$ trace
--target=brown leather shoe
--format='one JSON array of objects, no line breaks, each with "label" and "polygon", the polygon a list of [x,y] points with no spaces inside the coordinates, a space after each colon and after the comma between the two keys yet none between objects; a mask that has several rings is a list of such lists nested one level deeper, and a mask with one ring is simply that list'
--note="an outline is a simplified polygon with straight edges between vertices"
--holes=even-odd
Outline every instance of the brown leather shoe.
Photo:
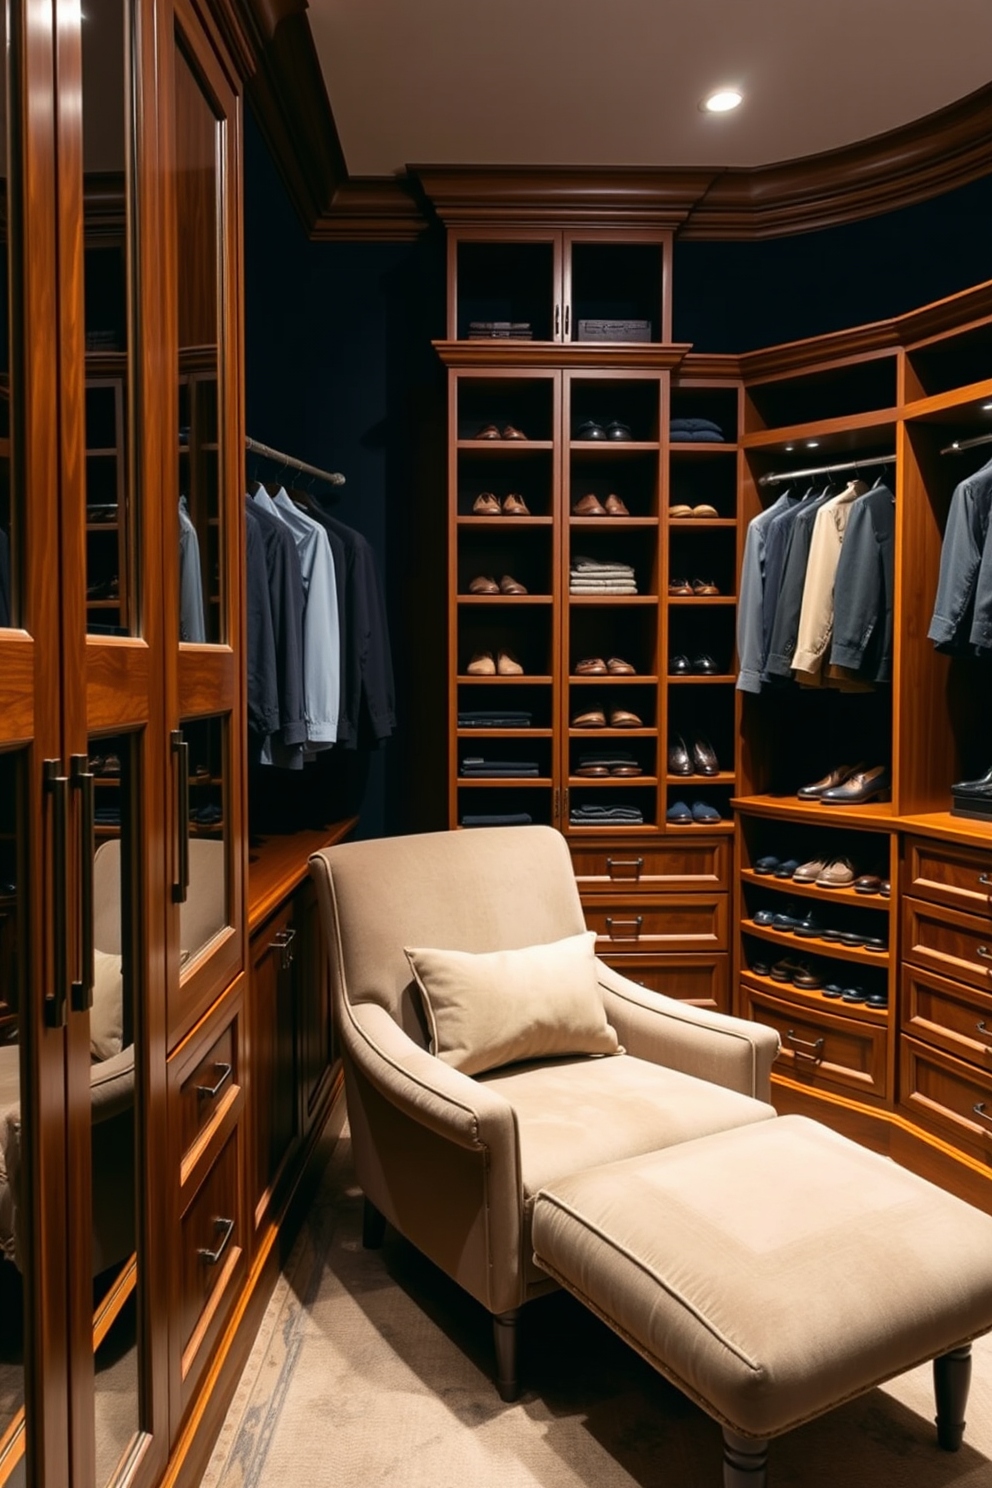
[{"label": "brown leather shoe", "polygon": [[641,719],[634,711],[616,708],[611,710],[609,718],[610,726],[614,728],[640,728],[644,726]]},{"label": "brown leather shoe", "polygon": [[606,718],[603,710],[597,708],[584,711],[573,716],[571,723],[572,728],[595,728],[606,727]]},{"label": "brown leather shoe", "polygon": [[488,595],[500,593],[500,587],[492,577],[480,575],[470,580],[468,592],[475,595]]},{"label": "brown leather shoe", "polygon": [[498,652],[496,664],[496,671],[499,676],[524,675],[524,669],[512,651],[501,648]]},{"label": "brown leather shoe", "polygon": [[687,504],[679,503],[669,506],[668,513],[670,518],[681,519],[690,518],[693,513],[692,507]]},{"label": "brown leather shoe", "polygon": [[615,777],[622,777],[627,778],[641,775],[643,771],[641,766],[633,763],[627,764],[620,764],[612,766],[609,773]]},{"label": "brown leather shoe", "polygon": [[837,856],[828,863],[815,881],[817,887],[832,888],[847,888],[852,886],[856,877],[856,872],[852,860],[845,856]]},{"label": "brown leather shoe", "polygon": [[514,493],[509,493],[504,499],[502,505],[502,514],[510,516],[531,516],[530,512],[522,496]]},{"label": "brown leather shoe", "polygon": [[634,666],[628,662],[618,657],[609,657],[606,662],[606,670],[611,675],[636,675],[636,670]]},{"label": "brown leather shoe", "polygon": [[483,427],[474,437],[480,440],[497,440],[501,438],[500,430],[496,425],[490,423]]},{"label": "brown leather shoe", "polygon": [[607,497],[604,505],[606,513],[611,516],[630,516],[629,511],[622,500],[615,493],[610,493]]},{"label": "brown leather shoe", "polygon": [[715,596],[720,594],[720,589],[711,579],[697,579],[692,580],[691,587],[693,595],[698,596]]},{"label": "brown leather shoe", "polygon": [[579,516],[607,516],[607,510],[592,492],[580,498],[572,507],[572,514]]},{"label": "brown leather shoe", "polygon": [[696,519],[707,519],[716,518],[718,515],[717,509],[707,503],[703,503],[692,508],[692,516]]},{"label": "brown leather shoe", "polygon": [[503,429],[501,437],[505,440],[524,441],[528,439],[528,436],[511,424],[507,424]]},{"label": "brown leather shoe", "polygon": [[472,656],[466,669],[466,675],[487,676],[496,675],[496,665],[492,653],[488,652],[475,652]]},{"label": "brown leather shoe", "polygon": [[572,773],[577,776],[596,778],[600,778],[608,776],[610,772],[609,768],[605,765],[597,764],[589,764],[580,766],[574,769]]},{"label": "brown leather shoe", "polygon": [[498,588],[501,593],[505,595],[525,595],[529,592],[525,586],[508,575],[502,575]]},{"label": "brown leather shoe", "polygon": [[607,663],[601,658],[586,658],[579,661],[574,668],[573,676],[602,676],[607,674]]},{"label": "brown leather shoe", "polygon": [[694,591],[692,586],[685,578],[677,578],[670,581],[668,585],[668,592],[669,596],[692,596]]},{"label": "brown leather shoe", "polygon": [[501,510],[499,500],[492,492],[483,492],[478,495],[473,504],[472,510],[474,514],[485,515],[500,515]]},{"label": "brown leather shoe", "polygon": [[821,779],[799,788],[797,792],[798,799],[805,800],[814,800],[819,799],[823,792],[828,789],[841,784],[851,776],[865,768],[864,762],[851,765],[843,765],[836,767]]}]

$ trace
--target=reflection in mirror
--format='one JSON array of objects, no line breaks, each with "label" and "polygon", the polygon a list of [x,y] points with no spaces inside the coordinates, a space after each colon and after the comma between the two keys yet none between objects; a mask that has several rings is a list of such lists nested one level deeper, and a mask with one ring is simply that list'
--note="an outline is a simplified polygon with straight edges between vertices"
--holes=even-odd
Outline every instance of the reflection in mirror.
[{"label": "reflection in mirror", "polygon": [[128,19],[126,0],[86,0],[82,26],[83,80],[85,352],[86,364],[85,429],[87,596],[87,631],[92,634],[129,634],[135,625],[134,511],[129,477],[126,435],[128,398],[127,277],[128,208],[126,184],[128,164],[127,90],[125,36]]},{"label": "reflection in mirror", "polygon": [[179,287],[179,477],[180,641],[219,643],[224,641],[224,587],[218,399],[219,347],[221,338],[219,280],[222,248],[219,207],[221,183],[220,167],[223,128],[180,44],[176,50],[175,87],[176,146],[175,151],[176,252]]},{"label": "reflection in mirror", "polygon": [[6,7],[0,6],[0,137],[0,627],[8,627],[14,623],[16,598],[13,565],[16,549],[11,496],[10,463],[10,377],[11,365],[9,299],[9,232],[10,206],[7,131],[7,90],[6,69],[8,53]]},{"label": "reflection in mirror", "polygon": [[182,731],[189,748],[189,887],[185,901],[180,906],[180,952],[183,965],[197,957],[210,940],[230,923],[227,871],[228,855],[226,839],[228,811],[225,765],[225,721],[221,718],[209,718],[184,723]]},{"label": "reflection in mirror", "polygon": [[138,1332],[140,1271],[136,1254],[135,1197],[137,1183],[134,1039],[135,1025],[131,886],[134,882],[134,839],[130,829],[132,751],[128,735],[91,740],[89,766],[94,778],[93,938],[94,952],[94,993],[90,1012],[92,1189],[96,1445],[96,1484],[107,1484],[140,1426],[140,1358]]},{"label": "reflection in mirror", "polygon": [[27,1248],[18,1217],[19,1162],[23,1144],[19,1024],[22,995],[19,978],[19,946],[21,935],[17,886],[19,875],[18,830],[18,758],[11,753],[0,755],[0,1483],[8,1477],[6,1469],[23,1452],[24,1368],[24,1313],[22,1268],[27,1262]]}]

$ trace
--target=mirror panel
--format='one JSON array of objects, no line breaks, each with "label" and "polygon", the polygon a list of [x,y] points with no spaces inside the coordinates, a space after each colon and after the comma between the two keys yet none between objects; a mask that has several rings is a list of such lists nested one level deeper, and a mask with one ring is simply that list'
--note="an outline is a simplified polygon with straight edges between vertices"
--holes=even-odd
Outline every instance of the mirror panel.
[{"label": "mirror panel", "polygon": [[20,1457],[15,1473],[23,1475],[23,1430],[25,1395],[24,1359],[25,1323],[23,1267],[28,1260],[18,1212],[19,1164],[24,1142],[23,1113],[29,1103],[20,1101],[22,1081],[21,1050],[23,991],[21,975],[23,928],[18,888],[21,872],[21,759],[17,753],[0,753],[0,1482],[11,1482],[7,1469]]},{"label": "mirror panel", "polygon": [[197,958],[214,937],[231,923],[229,869],[230,858],[229,825],[228,719],[219,716],[183,722],[182,733],[189,749],[189,814],[188,841],[189,885],[185,901],[180,904],[180,958],[183,969]]}]

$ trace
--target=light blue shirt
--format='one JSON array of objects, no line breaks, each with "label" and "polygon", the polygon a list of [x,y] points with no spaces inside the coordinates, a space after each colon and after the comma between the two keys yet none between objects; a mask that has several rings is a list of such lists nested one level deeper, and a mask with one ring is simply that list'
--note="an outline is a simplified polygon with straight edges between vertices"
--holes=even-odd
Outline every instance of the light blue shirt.
[{"label": "light blue shirt", "polygon": [[765,531],[773,519],[790,505],[791,499],[788,492],[784,492],[776,501],[753,519],[747,528],[738,597],[737,618],[738,690],[760,693],[765,662],[763,628],[764,560]]}]

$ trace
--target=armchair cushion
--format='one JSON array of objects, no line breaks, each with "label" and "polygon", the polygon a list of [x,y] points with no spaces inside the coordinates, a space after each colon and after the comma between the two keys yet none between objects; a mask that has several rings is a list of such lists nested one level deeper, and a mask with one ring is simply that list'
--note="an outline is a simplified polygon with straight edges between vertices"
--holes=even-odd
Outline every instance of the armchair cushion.
[{"label": "armchair cushion", "polygon": [[119,954],[109,954],[96,948],[95,953],[95,981],[92,1006],[90,1012],[90,1039],[91,1057],[97,1061],[108,1060],[121,1052],[123,1034],[122,959]]},{"label": "armchair cushion", "polygon": [[423,1000],[434,1055],[450,1066],[469,1076],[516,1063],[567,1056],[614,1054],[621,1052],[616,1035],[606,1020],[594,951],[595,932],[587,932],[546,944],[484,953],[406,947],[406,953]]}]

